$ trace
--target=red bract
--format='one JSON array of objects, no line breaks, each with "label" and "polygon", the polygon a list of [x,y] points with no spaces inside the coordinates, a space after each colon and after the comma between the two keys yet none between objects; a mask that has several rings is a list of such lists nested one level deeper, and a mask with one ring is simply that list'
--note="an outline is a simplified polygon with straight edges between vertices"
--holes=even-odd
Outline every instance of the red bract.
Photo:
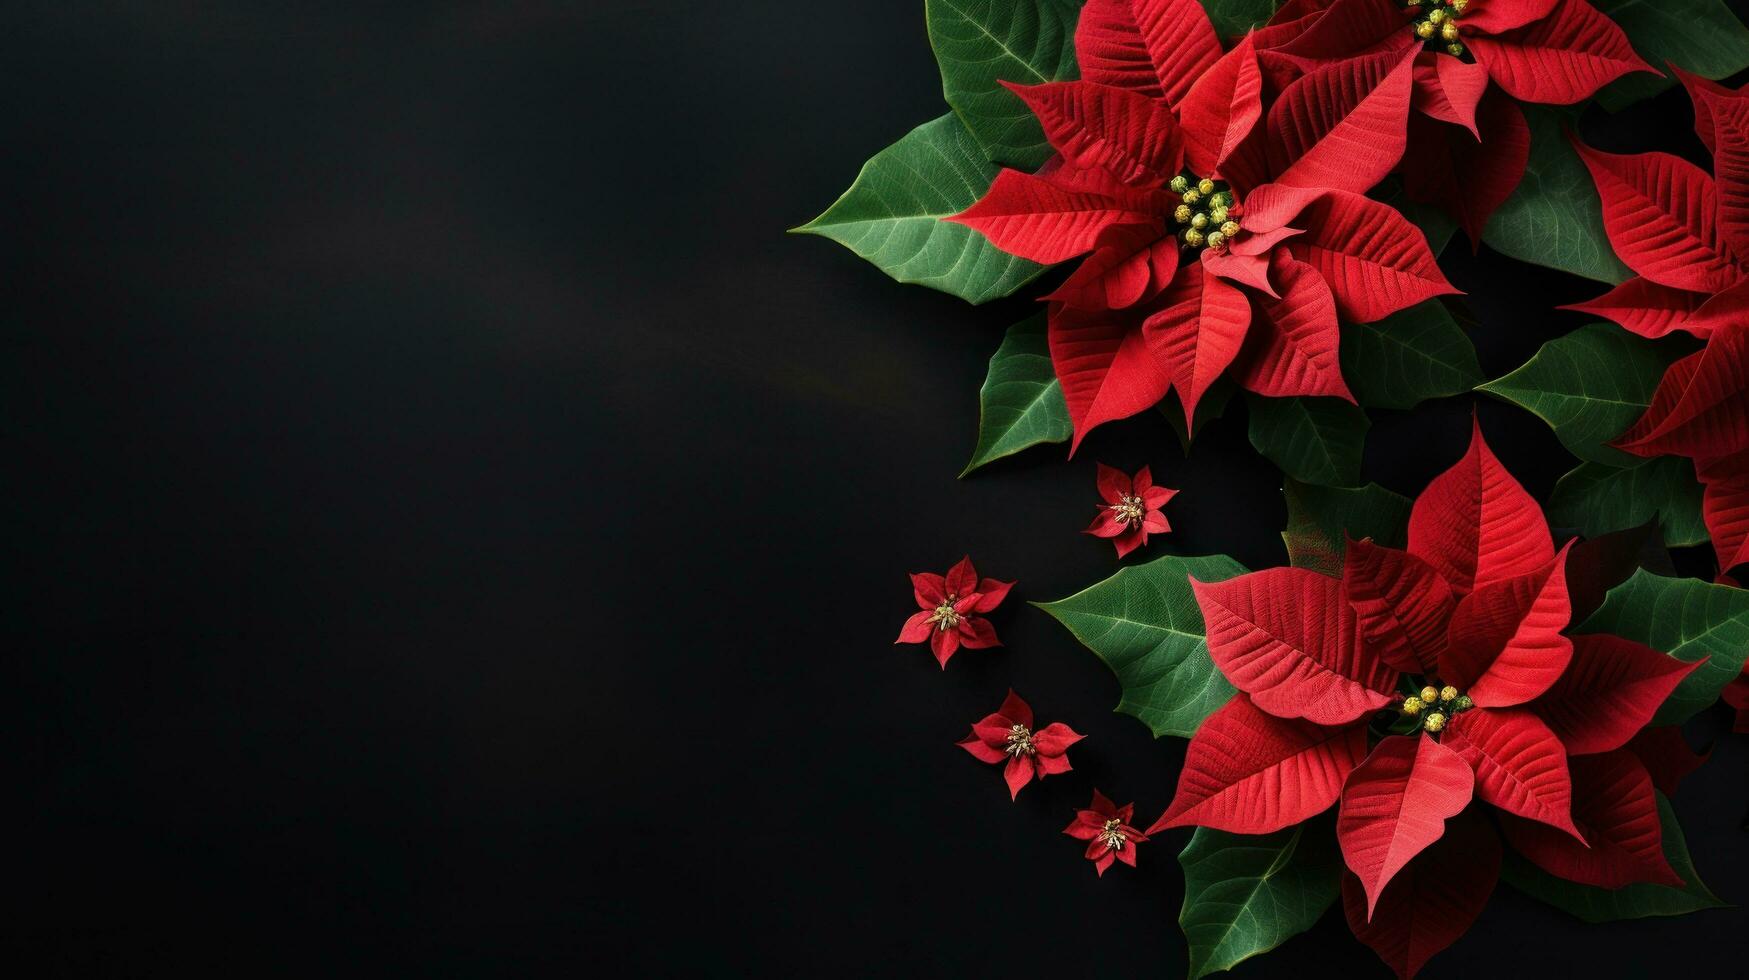
[{"label": "red bract", "polygon": [[1703,511],[1722,574],[1749,559],[1749,95],[1678,71],[1694,103],[1697,133],[1713,154],[1715,175],[1668,153],[1612,155],[1575,143],[1598,188],[1603,204],[1605,229],[1619,258],[1638,275],[1597,300],[1573,308],[1607,317],[1631,331],[1654,339],[1679,329],[1707,341],[1705,348],[1670,365],[1645,413],[1613,445],[1639,456],[1678,455],[1691,458],[1704,485]]},{"label": "red bract", "polygon": [[1085,257],[1049,300],[1049,346],[1074,426],[1073,450],[1092,427],[1148,409],[1175,390],[1187,420],[1209,385],[1230,369],[1242,387],[1266,396],[1322,395],[1352,399],[1337,362],[1338,316],[1368,322],[1433,296],[1455,292],[1440,272],[1421,232],[1390,207],[1362,195],[1396,164],[1402,153],[1414,65],[1406,50],[1353,60],[1290,88],[1267,112],[1276,142],[1264,141],[1264,81],[1250,39],[1224,55],[1198,0],[1090,0],[1082,11],[1076,41],[1082,80],[1013,88],[1037,116],[1058,156],[1035,174],[1003,170],[981,201],[951,219],[980,231],[1004,251],[1047,264]]},{"label": "red bract", "polygon": [[[1205,621],[1210,658],[1240,693],[1206,720],[1189,745],[1174,801],[1148,832],[1189,824],[1243,834],[1264,834],[1297,824],[1338,803],[1337,834],[1352,877],[1348,905],[1356,933],[1405,976],[1467,928],[1494,885],[1499,845],[1474,805],[1495,807],[1515,847],[1548,872],[1604,888],[1635,881],[1669,882],[1651,780],[1635,753],[1623,749],[1694,666],[1613,635],[1568,636],[1567,547],[1556,552],[1543,513],[1488,449],[1477,427],[1465,458],[1433,481],[1412,507],[1408,550],[1350,541],[1341,580],[1296,568],[1271,569],[1216,583],[1191,582]],[[1457,850],[1433,846],[1447,836],[1480,839]]]},{"label": "red bract", "polygon": [[1089,808],[1078,810],[1075,820],[1064,830],[1065,834],[1089,842],[1083,856],[1093,862],[1097,873],[1101,876],[1114,861],[1120,861],[1132,867],[1136,866],[1135,845],[1149,840],[1146,835],[1131,825],[1134,803],[1118,807],[1096,789]]},{"label": "red bract", "polygon": [[983,616],[997,608],[1006,597],[1014,583],[979,577],[969,557],[964,557],[943,576],[932,573],[915,573],[911,575],[915,599],[922,611],[912,614],[895,643],[928,643],[942,668],[960,647],[979,649],[999,646],[1000,642],[993,627]]},{"label": "red bract", "polygon": [[966,739],[956,743],[981,761],[992,764],[1005,763],[1004,776],[1013,799],[1019,790],[1034,778],[1070,771],[1072,767],[1066,755],[1068,748],[1083,737],[1064,724],[1054,723],[1033,732],[1033,715],[1028,703],[1010,690],[999,711],[975,723]]},{"label": "red bract", "polygon": [[1514,101],[1572,105],[1625,73],[1651,70],[1637,55],[1618,25],[1582,0],[1392,0],[1333,0],[1284,5],[1257,35],[1260,60],[1269,83],[1280,87],[1341,62],[1405,48],[1414,51],[1413,115],[1406,120],[1407,141],[1402,170],[1404,190],[1409,199],[1442,206],[1477,243],[1491,213],[1510,196],[1522,178],[1529,155],[1530,130]]},{"label": "red bract", "polygon": [[1150,467],[1144,466],[1132,477],[1115,468],[1098,464],[1098,489],[1105,503],[1085,533],[1113,540],[1119,558],[1146,544],[1149,533],[1165,533],[1171,529],[1160,509],[1178,492],[1152,484]]},{"label": "red bract", "polygon": [[1723,700],[1736,710],[1735,722],[1733,730],[1740,733],[1749,733],[1749,667],[1746,667],[1744,673],[1727,685],[1723,693]]}]

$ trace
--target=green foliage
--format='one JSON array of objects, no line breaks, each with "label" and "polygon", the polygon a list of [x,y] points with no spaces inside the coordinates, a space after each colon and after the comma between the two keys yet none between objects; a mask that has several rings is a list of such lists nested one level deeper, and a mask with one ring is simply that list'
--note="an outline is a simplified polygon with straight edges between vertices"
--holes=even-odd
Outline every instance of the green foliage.
[{"label": "green foliage", "polygon": [[[1668,62],[1710,79],[1721,79],[1749,67],[1749,32],[1722,0],[1591,0],[1592,5],[1613,19],[1622,28],[1642,58],[1662,74]],[[1639,73],[1623,77],[1601,90],[1596,97],[1600,105],[1613,112],[1674,85],[1670,76]]]},{"label": "green foliage", "polygon": [[1663,540],[1667,545],[1679,547],[1705,544],[1710,540],[1701,513],[1702,491],[1689,460],[1677,457],[1660,457],[1626,469],[1586,462],[1563,476],[1556,484],[1548,502],[1548,518],[1553,526],[1576,528],[1587,538],[1640,526],[1657,515]]},{"label": "green foliage", "polygon": [[1209,16],[1219,36],[1225,40],[1237,39],[1252,27],[1266,22],[1280,5],[1279,0],[1202,0],[1202,4]]},{"label": "green foliage", "polygon": [[1474,345],[1442,302],[1434,298],[1372,324],[1343,324],[1340,348],[1342,373],[1359,403],[1369,408],[1410,409],[1425,400],[1459,394],[1473,389],[1483,378]]},{"label": "green foliage", "polygon": [[1283,489],[1289,515],[1282,536],[1292,566],[1340,577],[1348,538],[1358,540],[1370,537],[1379,544],[1397,548],[1407,547],[1407,524],[1412,506],[1410,499],[1373,483],[1356,488],[1314,486],[1288,480]]},{"label": "green foliage", "polygon": [[1072,436],[1072,424],[1048,351],[1045,313],[1041,312],[1010,327],[991,361],[987,376],[980,393],[980,420],[977,446],[961,477],[990,462],[1038,444],[1064,442]]},{"label": "green foliage", "polygon": [[941,71],[944,96],[990,160],[1031,172],[1053,156],[1039,123],[1020,99],[999,83],[1003,81],[1026,85],[1072,79],[1077,76],[1073,38],[1080,4],[1072,0],[926,0],[926,17],[930,40]]},{"label": "green foliage", "polygon": [[1261,836],[1236,835],[1204,827],[1197,829],[1179,857],[1185,876],[1185,900],[1178,920],[1189,945],[1189,980],[1229,969],[1246,959],[1270,950],[1312,926],[1339,895],[1342,867],[1336,851],[1334,831],[1317,821]]},{"label": "green foliage", "polygon": [[1506,256],[1612,284],[1621,283],[1631,274],[1613,253],[1603,228],[1600,199],[1590,175],[1565,137],[1563,128],[1572,124],[1570,116],[1559,110],[1533,105],[1521,106],[1532,131],[1532,146],[1525,176],[1514,194],[1493,214],[1484,232],[1482,241]]},{"label": "green foliage", "polygon": [[1662,577],[1640,568],[1625,582],[1610,590],[1602,606],[1574,631],[1578,633],[1606,633],[1637,641],[1687,663],[1706,660],[1680,683],[1653,717],[1652,725],[1677,725],[1717,701],[1723,688],[1740,674],[1749,648],[1749,591],[1687,578]]},{"label": "green foliage", "polygon": [[1255,448],[1292,479],[1328,486],[1350,486],[1358,482],[1366,433],[1371,422],[1359,407],[1337,398],[1269,398],[1246,393],[1250,412],[1248,437]]}]

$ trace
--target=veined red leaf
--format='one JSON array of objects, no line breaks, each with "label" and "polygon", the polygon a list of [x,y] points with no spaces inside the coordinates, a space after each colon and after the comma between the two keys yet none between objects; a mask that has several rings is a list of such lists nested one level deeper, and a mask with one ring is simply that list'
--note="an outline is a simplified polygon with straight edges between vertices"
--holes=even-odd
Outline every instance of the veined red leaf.
[{"label": "veined red leaf", "polygon": [[1486,68],[1478,63],[1466,63],[1457,58],[1424,50],[1416,57],[1412,105],[1415,110],[1434,120],[1466,128],[1477,139],[1483,138],[1477,127],[1476,109],[1490,83]]},{"label": "veined red leaf", "polygon": [[1198,0],[1088,0],[1081,12],[1075,35],[1077,58],[1082,79],[1163,98],[1175,105],[1180,102],[1199,76],[1222,56],[1221,46],[1212,25]]},{"label": "veined red leaf", "polygon": [[1712,104],[1714,98],[1730,99],[1743,97],[1734,90],[1720,83],[1689,72],[1671,63],[1669,67],[1676,78],[1681,82],[1691,98],[1694,112],[1695,131],[1710,155],[1715,152],[1715,131]]},{"label": "veined red leaf", "polygon": [[1200,260],[1182,268],[1170,287],[1160,296],[1155,309],[1142,324],[1146,344],[1158,368],[1177,391],[1186,419],[1195,419],[1195,404],[1240,353],[1250,323],[1251,307],[1243,292],[1217,277]]},{"label": "veined red leaf", "polygon": [[1279,175],[1275,181],[1286,186],[1327,188],[1363,193],[1385,176],[1400,160],[1404,151],[1414,69],[1414,47],[1336,62],[1317,69],[1288,85],[1268,112],[1268,155],[1271,169]]},{"label": "veined red leaf", "polygon": [[1474,807],[1448,822],[1445,834],[1408,864],[1387,884],[1369,918],[1368,898],[1360,879],[1352,874],[1344,875],[1343,900],[1345,916],[1356,938],[1367,945],[1403,980],[1413,978],[1427,961],[1464,935],[1486,905],[1498,880],[1503,853],[1499,837]]},{"label": "veined red leaf", "polygon": [[1198,175],[1220,176],[1220,168],[1257,125],[1262,115],[1262,77],[1250,35],[1195,80],[1181,104],[1180,118],[1185,136],[1185,156],[1191,170]]},{"label": "veined red leaf", "polygon": [[1749,98],[1703,95],[1714,129],[1712,145],[1714,172],[1718,194],[1718,219],[1721,232],[1732,252],[1740,261],[1749,260]]},{"label": "veined red leaf", "polygon": [[1702,506],[1703,517],[1712,540],[1720,573],[1727,573],[1739,565],[1749,561],[1749,452],[1741,452],[1718,460],[1708,460],[1697,466],[1697,474],[1704,486]]},{"label": "veined red leaf", "polygon": [[1717,192],[1712,178],[1694,164],[1663,152],[1621,155],[1598,152],[1574,138],[1573,145],[1588,168],[1601,197],[1606,234],[1622,262],[1639,275],[1671,288],[1710,293],[1721,291],[1745,277],[1723,239],[1717,223]]},{"label": "veined red leaf", "polygon": [[1286,249],[1279,249],[1271,265],[1281,298],[1259,297],[1255,307],[1262,316],[1251,326],[1244,351],[1235,365],[1237,381],[1247,390],[1270,397],[1329,396],[1355,401],[1342,376],[1338,355],[1340,333],[1335,303],[1327,283],[1308,265],[1292,258]]},{"label": "veined red leaf", "polygon": [[1710,757],[1711,749],[1699,754],[1688,744],[1679,726],[1668,725],[1644,729],[1628,743],[1627,749],[1635,754],[1647,770],[1657,790],[1668,796],[1675,793],[1681,781]]},{"label": "veined red leaf", "polygon": [[1343,580],[1347,599],[1356,611],[1361,632],[1387,663],[1403,671],[1425,675],[1434,673],[1444,657],[1448,624],[1457,602],[1447,582],[1428,564],[1408,552],[1377,545],[1369,539],[1347,544]]},{"label": "veined red leaf", "polygon": [[1184,157],[1184,139],[1171,105],[1164,101],[1133,91],[1085,81],[1069,81],[1027,86],[1004,83],[1037,116],[1051,145],[1072,163],[1083,168],[1102,168],[1128,184],[1160,188],[1180,172]]},{"label": "veined red leaf", "polygon": [[1532,707],[1567,747],[1567,753],[1577,756],[1613,751],[1625,745],[1646,725],[1679,682],[1706,659],[1686,663],[1637,642],[1606,634],[1574,636],[1572,660],[1567,670]]},{"label": "veined red leaf", "polygon": [[1071,454],[1089,430],[1108,421],[1127,417],[1154,406],[1169,391],[1170,380],[1160,371],[1142,336],[1140,314],[1133,310],[1080,311],[1054,303],[1050,311],[1047,331],[1052,360],[1074,427]]},{"label": "veined red leaf", "polygon": [[1464,12],[1461,22],[1466,31],[1495,34],[1521,27],[1547,16],[1560,0],[1481,0],[1471,4],[1469,9]]},{"label": "veined red leaf", "polygon": [[1101,230],[1114,224],[1144,223],[1157,218],[1157,210],[1140,191],[1120,197],[1064,188],[1048,179],[1005,169],[999,172],[988,193],[971,207],[945,219],[978,230],[1005,252],[1050,265],[1091,251]]},{"label": "veined red leaf", "polygon": [[[1404,192],[1409,199],[1438,206],[1456,219],[1474,245],[1478,245],[1489,218],[1516,190],[1528,165],[1531,139],[1529,127],[1517,105],[1499,92],[1488,92],[1473,115],[1481,134],[1480,140],[1465,129],[1416,114],[1409,120],[1409,137],[1402,170]],[[1462,193],[1452,193],[1452,187],[1462,186]],[[1456,60],[1442,55],[1441,62]]]},{"label": "veined red leaf", "polygon": [[1445,729],[1441,740],[1468,763],[1476,775],[1476,796],[1495,807],[1579,836],[1571,815],[1571,785],[1565,747],[1555,733],[1534,714],[1525,709],[1474,710],[1455,715]]},{"label": "veined red leaf", "polygon": [[1587,844],[1546,825],[1506,815],[1500,821],[1507,840],[1530,861],[1557,877],[1597,887],[1614,889],[1638,882],[1651,882],[1680,888],[1685,884],[1665,860],[1662,847],[1663,836],[1651,776],[1631,751],[1621,749],[1608,753],[1570,758],[1574,818]]},{"label": "veined red leaf", "polygon": [[1488,35],[1468,32],[1463,38],[1478,62],[1486,66],[1491,77],[1507,93],[1524,102],[1565,105],[1579,102],[1622,75],[1637,71],[1650,71],[1616,23],[1582,0],[1560,0],[1546,15],[1519,28]]},{"label": "veined red leaf", "polygon": [[1441,663],[1440,677],[1469,695],[1479,707],[1498,708],[1527,703],[1547,691],[1567,669],[1572,657],[1572,641],[1561,632],[1569,625],[1571,607],[1564,576],[1570,541],[1550,564],[1540,571],[1481,585],[1458,602],[1451,621],[1446,656]]},{"label": "veined red leaf", "polygon": [[1409,551],[1432,565],[1460,595],[1482,585],[1541,570],[1555,557],[1552,539],[1540,507],[1491,452],[1477,423],[1473,423],[1471,444],[1464,458],[1434,480],[1415,501],[1409,523]]},{"label": "veined red leaf", "polygon": [[1110,225],[1099,234],[1094,251],[1045,299],[1085,310],[1117,310],[1142,302],[1168,285],[1176,272],[1179,250],[1176,240],[1166,235],[1160,222],[1149,224]]},{"label": "veined red leaf", "polygon": [[[1324,0],[1317,17],[1310,17],[1298,30],[1285,34],[1273,44],[1273,51],[1289,59],[1304,72],[1329,64],[1395,41],[1399,48],[1407,47],[1404,17],[1400,5],[1393,0]],[[1272,21],[1278,24],[1293,17],[1292,12],[1279,11]]]},{"label": "veined red leaf", "polygon": [[1230,682],[1253,698],[1259,708],[1283,718],[1303,718],[1322,725],[1344,725],[1389,705],[1397,674],[1361,644],[1353,610],[1342,598],[1341,581],[1303,569],[1273,568],[1214,583],[1190,582],[1204,617],[1211,658]]},{"label": "veined red leaf", "polygon": [[1670,454],[1701,458],[1724,457],[1749,449],[1749,325],[1740,323],[1714,329],[1704,350],[1670,364],[1644,414],[1611,445],[1636,455],[1647,456]]},{"label": "veined red leaf", "polygon": [[1349,776],[1343,788],[1337,824],[1337,835],[1348,867],[1359,879],[1366,896],[1367,916],[1371,916],[1386,885],[1408,862],[1443,835],[1446,820],[1460,813],[1472,798],[1474,779],[1471,768],[1455,751],[1432,738],[1418,734],[1386,737]]},{"label": "veined red leaf", "polygon": [[1265,713],[1241,692],[1203,722],[1188,746],[1175,797],[1166,811],[1145,833],[1178,826],[1202,826],[1240,834],[1266,834],[1301,822],[1329,808],[1339,797],[1344,780],[1366,754],[1366,731],[1363,723],[1331,728],[1300,720],[1284,720]]},{"label": "veined red leaf", "polygon": [[1458,292],[1446,279],[1429,248],[1424,234],[1389,205],[1346,191],[1330,191],[1308,205],[1295,221],[1307,231],[1287,242],[1295,257],[1311,265],[1329,285],[1341,316],[1349,322],[1369,323],[1433,297]]},{"label": "veined red leaf", "polygon": [[1643,277],[1636,277],[1623,282],[1599,298],[1559,308],[1599,316],[1616,323],[1629,331],[1651,339],[1660,338],[1675,330],[1688,329],[1688,322],[1708,299],[1708,294],[1670,288]]}]

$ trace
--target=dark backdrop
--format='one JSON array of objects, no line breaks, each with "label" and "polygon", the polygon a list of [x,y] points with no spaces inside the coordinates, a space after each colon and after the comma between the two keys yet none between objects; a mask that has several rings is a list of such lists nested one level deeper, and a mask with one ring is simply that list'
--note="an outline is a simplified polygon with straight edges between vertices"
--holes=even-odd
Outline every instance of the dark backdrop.
[{"label": "dark backdrop", "polygon": [[[1178,831],[1144,846],[1141,867],[1096,878],[1061,828],[1095,785],[1151,817],[1166,804],[1183,746],[1110,711],[1118,692],[1105,668],[1027,601],[1060,597],[1112,573],[1110,545],[1077,534],[1094,507],[1093,461],[1142,465],[1183,490],[1154,554],[1225,552],[1254,567],[1282,562],[1279,476],[1247,448],[1242,408],[1211,428],[1188,463],[1153,418],[1106,427],[1072,464],[1047,448],[962,482],[986,360],[1025,299],[980,308],[887,279],[829,241],[783,235],[831,202],[867,156],[943,108],[916,0],[522,2],[492,5],[28,3],[6,17],[6,354],[0,389],[7,460],[4,750],[14,796],[6,869],[5,958],[35,975],[364,972],[435,975],[633,972],[968,975],[1180,975]],[[1427,975],[1645,975],[1677,949],[1689,967],[1742,945],[1742,910],[1592,928],[1504,890],[1466,938]],[[1550,310],[1597,287],[1453,247],[1447,265],[1484,325],[1476,338],[1487,373],[1503,373],[1580,320]],[[1006,649],[961,654],[943,674],[923,650],[889,645],[911,607],[906,571],[944,568],[963,553],[1021,586],[996,618]],[[1749,900],[1749,740],[1728,738],[1675,798],[1703,874],[1727,897]],[[1041,713],[1089,733],[1069,774],[1008,799],[998,776],[951,744],[1013,684]],[[1368,476],[1409,494],[1462,453],[1471,405],[1456,398],[1408,415],[1379,413],[1367,454]],[[1384,973],[1335,915],[1240,974]],[[1539,497],[1570,462],[1538,420],[1483,402],[1490,441]],[[1680,95],[1586,129],[1607,148],[1697,147]],[[1704,743],[1725,720],[1711,713],[1690,734]]]}]

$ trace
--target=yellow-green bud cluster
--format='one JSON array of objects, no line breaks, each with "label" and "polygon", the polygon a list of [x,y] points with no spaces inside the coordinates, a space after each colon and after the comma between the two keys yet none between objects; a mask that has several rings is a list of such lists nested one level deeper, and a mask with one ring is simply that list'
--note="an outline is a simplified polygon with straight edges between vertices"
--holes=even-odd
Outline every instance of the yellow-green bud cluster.
[{"label": "yellow-green bud cluster", "polygon": [[1236,202],[1232,194],[1223,184],[1208,178],[1200,178],[1193,175],[1178,175],[1169,182],[1169,188],[1182,202],[1174,208],[1172,217],[1179,230],[1179,237],[1184,246],[1194,249],[1206,247],[1218,249],[1223,248],[1241,231],[1240,225],[1231,215]]},{"label": "yellow-green bud cluster", "polygon": [[1469,5],[1469,0],[1405,0],[1405,12],[1410,19],[1412,29],[1417,37],[1453,56],[1461,56],[1466,52],[1461,40],[1461,32],[1457,22]]},{"label": "yellow-green bud cluster", "polygon": [[1472,699],[1460,693],[1456,687],[1449,685],[1439,687],[1429,684],[1404,699],[1400,706],[1403,715],[1419,719],[1419,727],[1430,733],[1439,733],[1449,723],[1452,717],[1474,707]]}]

